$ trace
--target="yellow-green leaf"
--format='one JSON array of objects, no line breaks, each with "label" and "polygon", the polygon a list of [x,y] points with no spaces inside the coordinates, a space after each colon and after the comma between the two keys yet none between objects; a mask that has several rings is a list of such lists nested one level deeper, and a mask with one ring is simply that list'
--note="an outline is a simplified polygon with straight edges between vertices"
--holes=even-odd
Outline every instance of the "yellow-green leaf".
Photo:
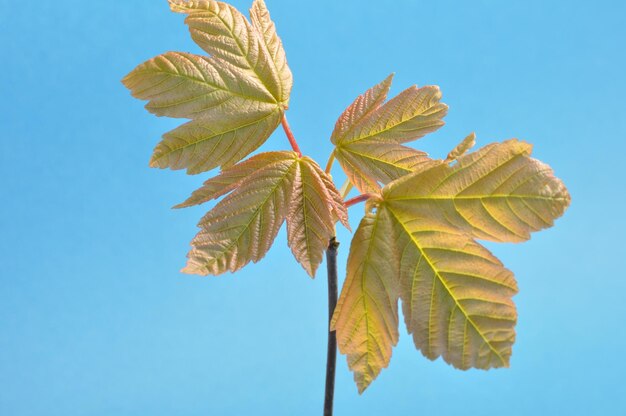
[{"label": "yellow-green leaf", "polygon": [[273,111],[277,106],[276,100],[255,78],[246,76],[236,68],[214,59],[183,52],[169,52],[151,59],[140,65],[125,77],[122,81],[136,99],[149,100],[146,109],[159,116],[164,116],[193,119],[204,116],[208,113],[225,115],[226,111],[251,112],[262,112]]},{"label": "yellow-green leaf", "polygon": [[235,272],[250,262],[257,262],[265,255],[271,246],[287,214],[292,195],[294,179],[299,168],[298,155],[293,152],[284,152],[285,158],[272,163],[253,174],[239,183],[236,188],[203,217],[199,224],[201,230],[191,243],[193,248],[188,255],[188,262],[183,272],[193,274],[218,275],[228,271]]},{"label": "yellow-green leaf", "polygon": [[271,59],[270,62],[275,66],[280,82],[281,89],[280,90],[279,99],[287,104],[292,87],[293,81],[293,77],[290,69],[287,63],[286,55],[281,40],[277,34],[275,25],[263,0],[255,0],[250,11],[251,21],[253,25],[261,36],[265,48]]},{"label": "yellow-green leaf", "polygon": [[348,230],[351,230],[348,218],[348,212],[342,196],[339,191],[335,186],[331,177],[319,167],[316,163],[314,166],[325,185],[330,198],[329,202],[332,207],[332,211],[335,219],[342,223]]},{"label": "yellow-green leaf", "polygon": [[439,164],[428,169],[408,175],[389,185],[384,192],[384,198],[399,212],[412,218],[423,218],[440,229],[462,229],[477,238],[493,241],[505,241],[520,242],[530,238],[530,233],[552,226],[555,219],[561,216],[569,204],[570,198],[566,188],[547,165],[530,157],[532,145],[516,140],[510,140],[503,143],[489,145],[476,152],[460,157],[456,165]]},{"label": "yellow-green leaf", "polygon": [[441,94],[437,86],[429,86],[418,88],[413,86],[383,104],[390,88],[392,76],[375,86],[359,97],[346,109],[337,122],[331,140],[336,146],[335,155],[350,180],[356,188],[365,193],[378,191],[380,182],[385,184],[417,169],[422,168],[431,161],[424,153],[400,144],[416,139],[443,126],[442,119],[447,111],[447,106],[440,102]]},{"label": "yellow-green leaf", "polygon": [[[518,290],[514,277],[489,251],[476,242],[474,238],[502,241],[522,241],[529,238],[530,233],[550,226],[566,210],[570,200],[566,189],[549,167],[530,157],[531,147],[525,143],[511,140],[500,144],[492,144],[474,153],[458,157],[456,165],[437,163],[389,183],[368,204],[368,213],[357,231],[351,247],[351,260],[348,264],[346,281],[333,320],[342,353],[346,353],[360,392],[364,389],[388,363],[394,338],[389,336],[396,328],[390,328],[397,300],[401,299],[406,326],[417,348],[431,360],[440,357],[457,368],[487,368],[508,366],[515,335],[516,313],[512,298]],[[370,297],[378,307],[385,300],[384,308],[373,310],[363,303],[364,289],[385,282],[385,289]],[[387,353],[370,360],[378,349],[370,350],[369,345],[382,345]],[[358,357],[368,358],[366,367]],[[371,319],[378,314],[388,319]],[[392,290],[396,281],[399,291]]]},{"label": "yellow-green leaf", "polygon": [[349,368],[354,372],[354,378],[360,393],[376,378],[382,369],[388,366],[393,347],[398,342],[398,313],[397,308],[399,267],[388,211],[379,210],[375,212],[368,212],[361,222],[353,238],[348,259],[347,276],[331,324],[331,330],[336,330],[339,351],[347,356]]},{"label": "yellow-green leaf", "polygon": [[299,169],[294,182],[294,188],[287,218],[288,243],[294,256],[311,277],[315,276],[316,271],[323,258],[324,251],[328,246],[330,239],[335,236],[335,223],[338,216],[347,220],[347,211],[342,202],[340,208],[334,202],[330,192],[339,194],[327,176],[312,159],[305,157],[299,160]]},{"label": "yellow-green leaf", "polygon": [[[410,87],[382,105],[380,99],[385,97],[380,93],[388,91],[388,85],[392,80],[388,78],[357,99],[346,111],[350,113],[356,111],[351,107],[363,105],[362,102],[379,106],[370,108],[362,117],[346,118],[342,115],[339,120],[340,128],[347,133],[335,136],[335,145],[346,145],[353,142],[366,141],[398,143],[403,143],[415,140],[443,126],[442,118],[446,115],[448,107],[441,102],[441,92],[437,86],[427,86],[419,88],[415,86]],[[367,100],[363,98],[368,96],[379,98]],[[341,126],[344,122],[347,126]]]},{"label": "yellow-green leaf", "polygon": [[413,335],[415,345],[427,358],[434,359],[442,356],[445,361],[460,369],[477,368],[484,369],[507,366],[515,336],[516,310],[511,298],[518,290],[512,274],[486,249],[461,232],[454,233],[436,230],[428,224],[403,218],[390,207],[384,207],[380,210],[389,211],[396,233],[396,249],[401,254],[400,265],[401,298],[407,330]]},{"label": "yellow-green leaf", "polygon": [[331,136],[331,142],[334,144],[344,141],[348,138],[354,136],[354,130],[373,112],[379,108],[386,99],[391,86],[394,74],[390,74],[387,78],[358,97],[342,114],[337,121],[333,132]]},{"label": "yellow-green leaf", "polygon": [[[248,21],[245,16],[232,6],[224,2],[202,0],[198,1],[169,0],[173,11],[187,14],[186,22],[188,26],[192,37],[199,46],[211,55],[234,66],[245,72],[248,76],[257,78],[267,91],[279,102],[287,107],[291,87],[291,83],[285,83],[286,60],[284,54],[279,52],[282,48],[274,29],[264,4],[257,3],[252,9],[253,19],[260,24],[256,27]],[[273,55],[266,44],[266,41],[271,41]]]},{"label": "yellow-green leaf", "polygon": [[260,170],[275,162],[281,161],[292,158],[292,152],[279,152],[265,152],[254,156],[232,167],[225,169],[217,176],[209,179],[184,202],[175,206],[174,208],[183,208],[201,204],[218,198],[230,192],[240,185],[245,179],[253,175]]},{"label": "yellow-green leaf", "polygon": [[219,166],[228,167],[241,160],[265,142],[278,125],[288,105],[292,81],[291,73],[287,65],[285,54],[266,7],[262,1],[255,1],[252,11],[253,23],[227,3],[201,0],[197,1],[168,0],[173,11],[188,14],[186,20],[195,41],[212,56],[206,57],[188,53],[170,52],[158,56],[140,65],[122,80],[136,98],[148,100],[147,109],[157,115],[192,119],[193,120],[164,135],[164,139],[156,148],[150,163],[152,167],[179,169],[186,168],[189,174],[201,173]]},{"label": "yellow-green leaf", "polygon": [[342,166],[352,184],[360,191],[364,193],[377,192],[380,188],[379,182],[385,184],[412,172],[423,168],[437,162],[429,158],[426,153],[399,144],[391,143],[357,142],[344,147],[338,147],[335,151],[335,156]]},{"label": "yellow-green leaf", "polygon": [[233,113],[226,117],[217,113],[212,114],[203,118],[193,120],[164,135],[162,142],[157,145],[150,161],[150,167],[178,169],[187,169],[188,174],[195,174],[210,170],[219,166],[226,168],[241,160],[258,148],[263,144],[280,123],[282,115],[280,110],[275,108],[269,111],[258,113],[247,112]]}]

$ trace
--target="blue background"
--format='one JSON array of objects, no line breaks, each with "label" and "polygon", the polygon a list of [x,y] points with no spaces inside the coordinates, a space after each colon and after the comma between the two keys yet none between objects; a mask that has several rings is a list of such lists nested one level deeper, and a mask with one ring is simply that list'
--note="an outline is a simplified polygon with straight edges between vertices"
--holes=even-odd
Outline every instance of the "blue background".
[{"label": "blue background", "polygon": [[[153,116],[118,81],[139,63],[167,50],[200,51],[191,41],[180,15],[171,14],[164,0],[88,1],[0,1],[0,121],[0,415],[321,415],[326,343],[326,284],[324,274],[311,281],[290,255],[282,232],[266,259],[235,274],[205,279],[179,274],[196,223],[206,207],[175,211],[171,209],[209,176],[148,169],[147,161],[160,135],[180,122]],[[339,357],[336,394],[336,415],[469,414],[532,414],[609,415],[626,414],[625,370],[626,319],[624,155],[626,151],[625,3],[621,1],[397,1],[320,0],[313,2],[267,0],[296,78],[289,117],[303,150],[324,164],[331,147],[328,139],[337,116],[359,94],[395,71],[394,94],[413,84],[439,84],[451,109],[445,127],[415,144],[440,158],[471,130],[477,132],[479,145],[518,136],[535,144],[535,156],[549,163],[570,188],[574,204],[553,229],[537,234],[525,245],[488,245],[516,275],[520,284],[518,338],[509,370],[458,372],[440,361],[430,362],[415,350],[403,328],[390,365],[364,394],[359,397],[343,357]],[[288,147],[283,132],[278,130],[264,149]],[[341,272],[343,276],[350,234],[341,231]],[[351,208],[352,222],[356,227],[363,207]],[[251,1],[233,1],[243,11]]]}]

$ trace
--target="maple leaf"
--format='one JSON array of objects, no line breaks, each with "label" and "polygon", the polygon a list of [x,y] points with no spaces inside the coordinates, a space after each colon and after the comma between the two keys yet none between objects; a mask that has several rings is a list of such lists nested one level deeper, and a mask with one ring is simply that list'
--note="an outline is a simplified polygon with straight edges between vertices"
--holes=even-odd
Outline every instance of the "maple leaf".
[{"label": "maple leaf", "polygon": [[216,275],[229,271],[234,272],[250,262],[260,260],[270,248],[283,222],[287,220],[288,242],[296,259],[310,276],[314,276],[330,240],[335,234],[334,225],[338,219],[349,229],[346,208],[331,180],[315,161],[291,151],[260,153],[245,161],[224,170],[217,176],[208,180],[184,202],[175,207],[180,208],[201,204],[228,194],[217,206],[207,213],[199,224],[201,230],[192,242],[193,248],[189,254],[189,261],[183,271],[187,273]]},{"label": "maple leaf", "polygon": [[300,159],[299,174],[296,179],[294,191],[287,220],[288,242],[294,256],[311,277],[313,278],[331,238],[335,237],[335,223],[338,218],[346,227],[350,228],[347,218],[347,210],[331,180],[315,161],[307,157]]},{"label": "maple leaf", "polygon": [[[571,199],[564,186],[546,165],[530,157],[531,145],[515,140],[489,145],[474,153],[458,156],[462,151],[455,152],[456,164],[437,163],[428,168],[405,176],[388,184],[370,202],[369,212],[359,225],[351,246],[346,280],[332,323],[337,335],[340,351],[346,355],[361,393],[389,363],[392,347],[397,341],[397,301],[401,299],[406,326],[417,348],[429,359],[440,357],[457,368],[487,368],[508,366],[515,335],[516,311],[511,299],[518,290],[513,275],[486,249],[473,239],[520,242],[530,238],[530,233],[549,227],[567,208]],[[473,138],[464,140],[460,148],[465,150]]]},{"label": "maple leaf", "polygon": [[263,1],[255,0],[252,11],[252,24],[232,6],[216,1],[193,1],[169,0],[172,11],[188,14],[186,20],[194,41],[212,56],[206,57],[182,52],[169,52],[158,56],[140,65],[122,80],[136,98],[148,100],[147,109],[157,115],[192,119],[191,121],[164,135],[164,139],[155,149],[150,165],[159,168],[186,169],[191,174],[201,173],[219,166],[228,167],[241,160],[262,145],[278,126],[288,105],[292,82],[292,76],[287,64],[283,47]]},{"label": "maple leaf", "polygon": [[412,86],[385,103],[391,84],[393,75],[389,77],[360,96],[345,110],[338,120],[331,137],[331,142],[336,146],[334,153],[349,179],[359,191],[364,193],[377,191],[380,187],[378,182],[385,184],[404,175],[427,166],[432,162],[425,153],[402,145],[402,144],[419,138],[439,128],[444,124],[442,118],[447,114],[447,106],[440,102],[441,94],[437,86],[428,86],[419,88]]},{"label": "maple leaf", "polygon": [[[218,275],[228,271],[237,271],[251,261],[257,262],[267,253],[287,215],[296,176],[299,168],[297,153],[285,151],[267,156],[262,154],[257,157],[268,159],[268,164],[237,183],[235,189],[206,214],[198,224],[201,230],[192,241],[192,249],[189,253],[187,266],[182,271],[186,273],[205,275]],[[235,166],[225,174],[235,176],[232,172],[237,170],[239,166]]]},{"label": "maple leaf", "polygon": [[182,203],[175,206],[174,208],[183,208],[201,204],[218,198],[230,192],[240,185],[244,180],[263,168],[273,163],[281,161],[292,156],[284,152],[278,151],[276,152],[265,152],[254,156],[236,165],[223,170],[218,176],[211,178],[204,182],[203,186],[192,193],[190,197]]}]

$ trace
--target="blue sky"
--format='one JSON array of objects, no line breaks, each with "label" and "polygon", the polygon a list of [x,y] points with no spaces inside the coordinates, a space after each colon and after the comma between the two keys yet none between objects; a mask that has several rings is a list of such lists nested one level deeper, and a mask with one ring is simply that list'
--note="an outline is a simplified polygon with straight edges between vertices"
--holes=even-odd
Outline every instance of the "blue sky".
[{"label": "blue sky", "polygon": [[[148,169],[147,161],[160,135],[180,122],[151,116],[118,81],[139,63],[169,49],[198,52],[179,16],[169,12],[165,0],[19,2],[0,0],[0,48],[4,59],[0,79],[2,132],[0,143],[0,415],[316,415],[321,413],[326,343],[326,284],[324,274],[311,281],[291,256],[282,232],[266,259],[235,274],[205,279],[179,274],[196,222],[206,208],[170,210],[209,176]],[[527,244],[487,246],[516,274],[520,286],[518,335],[510,370],[458,372],[440,361],[430,362],[417,352],[403,329],[390,365],[362,396],[358,396],[343,356],[339,357],[336,392],[336,415],[460,414],[626,414],[623,352],[626,348],[626,281],[623,269],[626,201],[622,157],[626,153],[625,3],[618,1],[394,1],[389,4],[357,0],[302,2],[267,0],[296,78],[288,116],[304,152],[324,163],[332,147],[328,139],[337,116],[359,94],[395,71],[393,94],[413,84],[439,84],[450,109],[446,127],[414,144],[440,158],[472,130],[480,145],[515,137],[534,143],[536,157],[550,164],[571,190],[573,205],[553,229],[537,234]],[[339,233],[341,276],[351,235]],[[264,149],[283,149],[289,145],[279,130]],[[352,223],[356,225],[364,208],[351,208]],[[247,11],[250,0],[232,2]]]}]

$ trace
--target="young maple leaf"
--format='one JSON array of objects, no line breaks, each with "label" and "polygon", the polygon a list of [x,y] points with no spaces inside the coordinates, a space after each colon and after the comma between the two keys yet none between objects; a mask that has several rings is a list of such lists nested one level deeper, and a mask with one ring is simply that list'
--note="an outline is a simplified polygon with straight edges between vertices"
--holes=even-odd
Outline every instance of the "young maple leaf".
[{"label": "young maple leaf", "polygon": [[458,159],[454,166],[440,162],[389,183],[370,201],[368,212],[356,232],[350,251],[346,281],[331,325],[337,331],[339,350],[346,355],[361,393],[389,363],[392,348],[398,341],[398,321],[397,302],[401,299],[407,330],[412,334],[416,346],[430,360],[442,356],[445,361],[460,369],[502,367],[508,365],[515,336],[516,310],[511,298],[518,291],[514,276],[492,254],[473,239],[506,242],[528,241],[530,233],[552,226],[554,220],[562,215],[569,204],[570,197],[565,187],[548,166],[530,157],[531,145],[515,140],[489,145],[474,153],[460,156],[474,139],[470,135],[447,160]]},{"label": "young maple leaf", "polygon": [[122,80],[136,98],[149,100],[146,108],[155,115],[187,118],[191,121],[164,135],[164,140],[156,147],[150,163],[151,167],[185,169],[192,174],[204,172],[219,166],[228,167],[241,160],[263,144],[280,123],[288,104],[292,83],[292,76],[286,60],[284,51],[263,1],[256,0],[251,11],[252,23],[232,6],[216,1],[195,1],[169,0],[172,10],[187,14],[186,22],[195,42],[212,56],[208,57],[179,52],[169,52],[158,56],[140,65]]},{"label": "young maple leaf", "polygon": [[425,153],[402,145],[402,144],[419,138],[443,126],[442,118],[446,115],[448,107],[440,102],[441,96],[439,88],[435,86],[411,87],[385,103],[391,85],[393,74],[360,96],[348,107],[338,120],[330,140],[336,146],[334,153],[349,179],[356,188],[363,193],[376,192],[380,187],[378,182],[387,183],[432,162]]},{"label": "young maple leaf", "polygon": [[194,239],[185,272],[214,275],[237,270],[250,262],[260,260],[270,248],[282,223],[287,219],[288,241],[294,255],[309,275],[314,276],[330,239],[334,236],[334,227],[337,220],[349,227],[346,208],[330,177],[312,160],[293,152],[271,152],[259,154],[242,163],[235,165],[263,144],[280,123],[288,106],[292,77],[282,44],[264,2],[255,0],[250,11],[250,21],[232,6],[222,2],[169,0],[172,11],[187,14],[186,22],[194,40],[210,57],[177,52],[163,54],[142,64],[125,77],[123,82],[137,98],[149,100],[146,108],[157,115],[190,118],[189,122],[166,134],[155,150],[150,163],[154,167],[178,169],[186,168],[189,174],[200,173],[220,166],[224,169],[220,175],[209,180],[186,201],[175,207],[180,208],[198,204],[230,194],[213,209],[207,213],[200,223],[201,231]]},{"label": "young maple leaf", "polygon": [[183,271],[187,273],[216,275],[229,271],[234,272],[252,261],[257,262],[267,253],[284,221],[287,220],[288,243],[294,255],[309,275],[313,277],[329,241],[335,235],[334,225],[338,219],[348,228],[346,207],[328,175],[310,158],[300,156],[292,151],[260,153],[245,161],[226,169],[218,176],[210,179],[187,200],[176,207],[180,208],[200,204],[227,194],[225,198],[206,214],[199,224],[201,230],[193,241],[188,263]]}]

